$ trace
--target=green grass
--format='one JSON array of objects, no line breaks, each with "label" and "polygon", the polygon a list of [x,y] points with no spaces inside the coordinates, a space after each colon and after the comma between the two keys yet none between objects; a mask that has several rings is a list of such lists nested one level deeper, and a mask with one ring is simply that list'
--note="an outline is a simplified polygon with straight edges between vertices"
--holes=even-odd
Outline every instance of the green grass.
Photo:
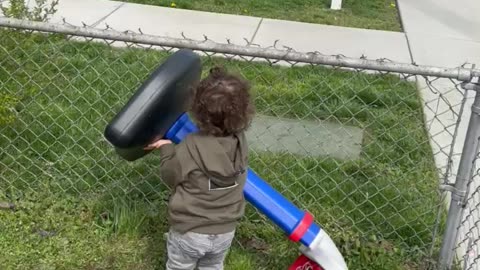
[{"label": "green grass", "polygon": [[[103,137],[104,126],[123,105],[152,70],[167,57],[169,53],[152,50],[112,48],[101,44],[66,41],[60,36],[27,35],[3,31],[0,45],[0,101],[0,133],[0,201],[12,201],[18,206],[16,211],[0,211],[0,269],[163,269],[165,255],[163,234],[167,231],[165,202],[169,193],[158,175],[158,157],[151,155],[137,162],[129,163],[120,160]],[[297,205],[309,210],[340,247],[351,269],[423,269],[430,245],[439,199],[436,192],[438,180],[423,121],[422,108],[414,85],[391,75],[380,76],[315,66],[300,66],[289,68],[215,58],[203,58],[206,71],[210,65],[221,64],[241,73],[253,82],[258,113],[298,119],[320,119],[358,126],[366,131],[360,160],[344,161],[326,157],[318,158],[297,156],[287,153],[251,152],[250,167]],[[237,242],[227,260],[227,269],[285,269],[298,256],[297,245],[288,242],[283,234],[250,206],[238,231]]]},{"label": "green grass", "polygon": [[198,0],[194,1],[186,0],[122,0],[125,2],[130,2],[144,4],[171,7],[173,2],[177,8],[222,13],[245,15],[286,20],[351,27],[395,31],[401,31],[401,26],[396,7],[395,0],[343,0],[342,10],[337,11],[329,9],[331,0],[314,1],[316,0],[240,0],[236,1],[220,0]]}]

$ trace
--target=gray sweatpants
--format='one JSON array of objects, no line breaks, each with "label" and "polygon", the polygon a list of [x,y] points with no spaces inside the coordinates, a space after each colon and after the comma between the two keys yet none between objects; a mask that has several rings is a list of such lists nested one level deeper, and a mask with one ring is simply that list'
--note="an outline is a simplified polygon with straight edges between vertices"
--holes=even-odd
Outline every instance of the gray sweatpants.
[{"label": "gray sweatpants", "polygon": [[168,260],[166,266],[166,270],[192,270],[196,269],[201,270],[223,270],[224,260],[230,247],[235,234],[235,232],[232,232],[224,234],[210,235],[190,232],[183,234],[171,230],[168,234],[167,241]]}]

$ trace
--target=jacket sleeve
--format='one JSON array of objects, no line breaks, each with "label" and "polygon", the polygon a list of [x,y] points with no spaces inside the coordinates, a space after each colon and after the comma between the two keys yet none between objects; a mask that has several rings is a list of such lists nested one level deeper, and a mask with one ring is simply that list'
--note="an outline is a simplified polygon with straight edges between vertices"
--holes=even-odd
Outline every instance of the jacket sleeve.
[{"label": "jacket sleeve", "polygon": [[159,148],[160,154],[160,159],[161,157],[160,166],[161,176],[168,186],[173,189],[177,185],[182,182],[182,176],[181,165],[177,157],[176,150],[176,146],[173,144],[168,144],[163,146]]}]

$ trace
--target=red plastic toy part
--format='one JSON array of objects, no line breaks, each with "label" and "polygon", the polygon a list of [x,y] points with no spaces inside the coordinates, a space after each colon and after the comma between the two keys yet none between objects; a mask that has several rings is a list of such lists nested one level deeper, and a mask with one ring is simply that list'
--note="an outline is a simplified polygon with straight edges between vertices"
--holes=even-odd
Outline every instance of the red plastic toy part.
[{"label": "red plastic toy part", "polygon": [[297,258],[297,260],[287,269],[290,270],[324,270],[319,265],[312,261],[307,257],[303,255],[302,255]]},{"label": "red plastic toy part", "polygon": [[292,233],[290,234],[289,239],[294,242],[298,242],[303,236],[307,231],[310,226],[313,222],[313,217],[310,213],[306,212],[304,216]]}]

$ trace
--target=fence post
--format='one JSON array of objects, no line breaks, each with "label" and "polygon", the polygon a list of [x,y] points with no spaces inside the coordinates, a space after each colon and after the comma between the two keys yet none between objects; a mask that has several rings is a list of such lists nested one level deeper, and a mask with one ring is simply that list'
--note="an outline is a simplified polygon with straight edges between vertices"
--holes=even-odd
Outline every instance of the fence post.
[{"label": "fence post", "polygon": [[439,263],[439,269],[450,269],[455,255],[454,246],[455,248],[458,233],[458,229],[460,225],[467,196],[467,190],[469,181],[473,176],[473,170],[475,159],[479,149],[480,127],[480,85],[472,83],[465,83],[461,86],[466,90],[476,90],[476,95],[471,110],[471,114],[464,143],[455,183],[451,186],[445,188],[451,192],[451,201],[447,219],[446,230],[444,235],[440,252]]}]

